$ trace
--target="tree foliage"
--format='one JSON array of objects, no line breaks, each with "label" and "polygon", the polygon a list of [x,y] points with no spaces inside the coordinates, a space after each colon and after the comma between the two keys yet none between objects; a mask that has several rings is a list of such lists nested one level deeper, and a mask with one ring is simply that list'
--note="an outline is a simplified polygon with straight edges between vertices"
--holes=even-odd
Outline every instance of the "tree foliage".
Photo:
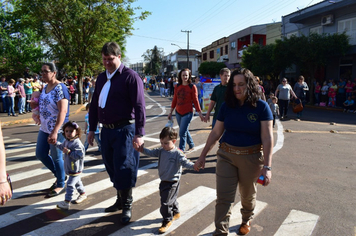
[{"label": "tree foliage", "polygon": [[336,56],[340,56],[345,55],[347,51],[350,47],[347,35],[345,34],[321,34],[311,34],[308,36],[303,35],[299,37],[293,35],[290,39],[277,40],[276,43],[264,46],[254,44],[244,51],[242,59],[242,66],[248,68],[256,75],[269,75],[275,78],[285,69],[289,67],[293,64],[297,65],[306,76],[312,79],[317,69],[321,66],[325,66],[329,58]]},{"label": "tree foliage", "polygon": [[217,62],[211,61],[209,62],[202,62],[199,67],[198,69],[199,73],[205,76],[209,76],[212,78],[214,78],[219,75],[221,69],[227,66],[223,63],[221,62]]},{"label": "tree foliage", "polygon": [[322,35],[313,33],[308,36],[303,35],[299,37],[293,36],[281,43],[285,43],[288,48],[290,52],[291,58],[293,63],[297,65],[301,68],[302,73],[307,74],[309,77],[314,78],[314,75],[318,67],[326,65],[329,58],[336,56],[341,56],[345,55],[350,46],[348,37],[345,33],[341,34],[322,34]]},{"label": "tree foliage", "polygon": [[164,53],[163,49],[159,48],[156,46],[155,45],[153,49],[147,49],[145,53],[141,56],[143,57],[146,64],[144,68],[144,70],[145,74],[156,75],[157,75],[160,73],[160,69],[162,64],[162,60],[164,55]]},{"label": "tree foliage", "polygon": [[[19,19],[21,19],[21,23],[34,30],[39,34],[43,36],[43,41],[48,47],[51,57],[57,61],[61,67],[72,70],[66,72],[77,74],[81,85],[84,73],[95,74],[102,70],[100,50],[105,42],[114,41],[120,45],[124,56],[126,37],[132,33],[134,20],[144,20],[150,13],[144,10],[136,17],[135,11],[140,7],[134,8],[130,5],[136,0],[109,0],[105,1],[89,0],[59,0],[55,1],[35,0],[13,0],[12,3],[15,7],[14,15]],[[79,86],[79,91],[82,95],[82,86]]]},{"label": "tree foliage", "polygon": [[43,48],[40,42],[41,38],[32,30],[26,27],[21,27],[11,13],[11,8],[8,8],[9,6],[2,3],[0,10],[0,74],[14,78],[22,77],[26,67],[29,67],[33,72],[38,72],[41,66],[40,62],[44,59]]}]

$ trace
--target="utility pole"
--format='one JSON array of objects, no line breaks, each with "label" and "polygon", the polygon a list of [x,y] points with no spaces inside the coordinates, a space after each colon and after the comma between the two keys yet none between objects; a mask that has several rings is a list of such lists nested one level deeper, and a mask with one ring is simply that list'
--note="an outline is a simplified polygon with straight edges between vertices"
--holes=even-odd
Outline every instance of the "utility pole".
[{"label": "utility pole", "polygon": [[187,33],[187,67],[189,70],[189,33],[192,33],[192,31],[184,30],[186,31],[181,30],[181,32],[186,33]]}]

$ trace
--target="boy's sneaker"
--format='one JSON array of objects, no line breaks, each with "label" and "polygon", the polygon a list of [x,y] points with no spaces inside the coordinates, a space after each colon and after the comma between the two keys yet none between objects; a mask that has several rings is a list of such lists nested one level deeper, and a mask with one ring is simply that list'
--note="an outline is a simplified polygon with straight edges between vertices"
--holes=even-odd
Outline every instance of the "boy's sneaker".
[{"label": "boy's sneaker", "polygon": [[174,213],[172,221],[178,220],[180,217],[180,213],[178,212],[179,213]]},{"label": "boy's sneaker", "polygon": [[87,195],[85,193],[80,195],[79,195],[77,199],[73,201],[73,203],[78,204],[79,204],[85,200],[87,199]]},{"label": "boy's sneaker", "polygon": [[172,225],[172,221],[164,221],[163,220],[162,225],[159,229],[160,230],[158,230],[160,234],[162,234],[168,231],[168,230],[171,226]]},{"label": "boy's sneaker", "polygon": [[57,208],[64,209],[65,210],[69,210],[70,206],[70,203],[66,201],[64,201],[60,202],[58,205],[57,203]]}]

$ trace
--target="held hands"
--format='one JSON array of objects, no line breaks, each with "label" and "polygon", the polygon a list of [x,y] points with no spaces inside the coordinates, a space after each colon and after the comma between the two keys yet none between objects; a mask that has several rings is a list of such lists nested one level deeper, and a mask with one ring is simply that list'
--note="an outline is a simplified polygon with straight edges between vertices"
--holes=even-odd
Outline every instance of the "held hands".
[{"label": "held hands", "polygon": [[201,112],[199,112],[199,116],[202,122],[204,122],[205,117],[203,116]]},{"label": "held hands", "polygon": [[144,142],[143,137],[139,136],[140,135],[135,135],[134,139],[133,140],[133,146],[136,151],[141,152],[141,149],[143,152],[143,148]]},{"label": "held hands", "polygon": [[172,116],[172,113],[169,113],[168,116],[168,120],[171,120]]},{"label": "held hands", "polygon": [[194,169],[195,171],[199,171],[200,169],[204,169],[205,167],[205,157],[200,156],[197,161],[196,161],[194,165]]},{"label": "held hands", "polygon": [[52,145],[56,144],[57,140],[57,133],[52,131],[52,133],[48,136],[48,140],[47,140],[49,144],[54,144]]},{"label": "held hands", "polygon": [[143,151],[143,147],[144,145],[139,146],[139,144],[135,142],[133,142],[134,149],[142,153]]},{"label": "held hands", "polygon": [[204,123],[210,122],[210,114],[206,114],[204,117],[203,121],[206,122]]}]

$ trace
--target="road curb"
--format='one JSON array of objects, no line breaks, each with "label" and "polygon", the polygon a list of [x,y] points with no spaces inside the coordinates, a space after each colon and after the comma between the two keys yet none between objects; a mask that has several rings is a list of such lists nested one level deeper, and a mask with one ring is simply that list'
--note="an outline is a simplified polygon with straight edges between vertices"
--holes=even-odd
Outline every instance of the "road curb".
[{"label": "road curb", "polygon": [[[1,122],[1,127],[14,125],[17,124],[24,124],[33,122],[33,119],[31,118],[25,118],[27,119],[23,119],[10,121]],[[69,113],[69,117],[71,115],[74,115],[78,113],[84,108],[85,108],[86,104],[84,104],[76,110],[72,112]]]}]

